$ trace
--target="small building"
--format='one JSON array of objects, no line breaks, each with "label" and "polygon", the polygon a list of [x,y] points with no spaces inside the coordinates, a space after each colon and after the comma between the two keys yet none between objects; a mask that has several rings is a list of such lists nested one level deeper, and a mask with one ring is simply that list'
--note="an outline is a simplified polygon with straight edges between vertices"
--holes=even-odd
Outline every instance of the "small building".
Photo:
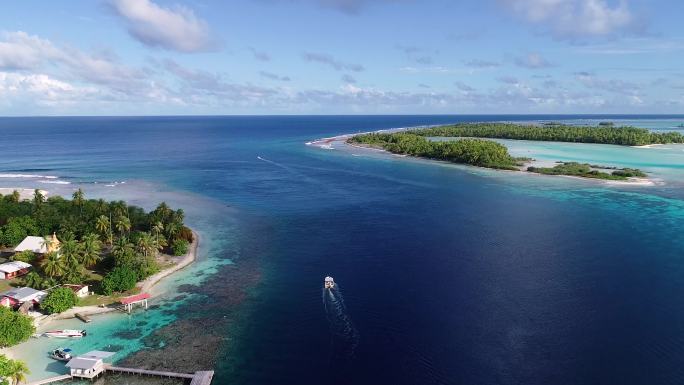
[{"label": "small building", "polygon": [[58,251],[61,244],[54,232],[53,235],[49,237],[28,236],[18,245],[14,248],[14,252],[31,251],[38,254],[43,254]]},{"label": "small building", "polygon": [[62,285],[62,286],[70,289],[75,293],[77,297],[81,298],[85,297],[89,295],[89,286],[87,285],[65,284]]},{"label": "small building", "polygon": [[151,298],[150,293],[141,293],[139,294],[122,298],[120,300],[120,304],[124,305],[124,309],[129,313],[131,312],[134,305],[139,304],[147,309],[148,307],[148,299]]},{"label": "small building", "polygon": [[0,279],[8,280],[27,274],[32,267],[31,265],[25,262],[19,261],[13,261],[1,264],[0,265]]},{"label": "small building", "polygon": [[12,308],[19,306],[30,301],[33,305],[41,303],[40,302],[47,294],[46,292],[27,287],[23,287],[19,288],[16,288],[0,294],[0,305]]},{"label": "small building", "polygon": [[104,359],[108,358],[114,355],[116,353],[101,351],[92,351],[71,359],[65,366],[70,369],[70,375],[76,377],[92,379],[100,374],[105,370]]}]

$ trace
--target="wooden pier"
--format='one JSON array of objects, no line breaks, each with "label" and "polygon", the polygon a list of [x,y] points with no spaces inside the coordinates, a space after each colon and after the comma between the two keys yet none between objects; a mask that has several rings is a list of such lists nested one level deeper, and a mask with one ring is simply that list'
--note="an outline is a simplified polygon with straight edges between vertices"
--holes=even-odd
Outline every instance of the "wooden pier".
[{"label": "wooden pier", "polygon": [[179,373],[163,371],[159,371],[140,369],[119,367],[106,364],[105,367],[105,371],[109,371],[122,373],[136,375],[145,375],[162,377],[175,378],[194,379],[195,375],[186,373]]},{"label": "wooden pier", "polygon": [[72,376],[68,374],[64,375],[49,378],[32,382],[27,383],[26,385],[43,385],[61,381],[70,380],[72,379]]},{"label": "wooden pier", "polygon": [[[142,375],[190,380],[190,385],[210,385],[213,379],[214,371],[198,371],[193,374],[187,373],[181,373],[162,371],[128,368],[114,366],[110,364],[105,364],[103,372],[107,373],[107,371],[133,375]],[[67,380],[74,378],[71,375],[67,374],[28,383],[25,385],[44,385]]]},{"label": "wooden pier", "polygon": [[79,313],[75,313],[75,317],[85,323],[89,323],[92,321],[90,317],[88,315]]}]

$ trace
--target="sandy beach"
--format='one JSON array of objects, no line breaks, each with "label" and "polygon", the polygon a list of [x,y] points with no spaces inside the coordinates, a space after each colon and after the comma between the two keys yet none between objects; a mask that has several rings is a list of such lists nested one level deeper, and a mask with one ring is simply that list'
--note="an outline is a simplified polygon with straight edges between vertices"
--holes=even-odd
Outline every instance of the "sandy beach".
[{"label": "sandy beach", "polygon": [[[11,195],[15,191],[19,192],[20,196],[20,201],[25,199],[29,200],[33,199],[33,194],[34,196],[35,189],[25,188],[0,188],[0,195]],[[50,193],[46,190],[40,189],[39,190],[43,196],[46,196]]]},{"label": "sandy beach", "polygon": [[[648,178],[641,178],[635,177],[624,180],[608,180],[568,175],[545,175],[526,171],[527,167],[553,167],[558,163],[550,160],[538,160],[534,159],[528,162],[517,171],[513,170],[501,170],[487,169],[502,172],[518,172],[525,175],[550,176],[557,176],[582,180],[594,181],[615,186],[655,186],[659,184]],[[394,154],[383,149],[360,144],[352,144],[347,142],[348,139],[356,135],[361,135],[367,133],[360,133],[356,134],[346,134],[333,137],[323,138],[307,142],[306,145],[317,147],[324,149],[330,150],[334,149],[333,144],[337,142],[345,146],[369,151],[373,151],[386,153],[395,157],[407,157],[407,155]],[[373,131],[377,133],[402,131],[410,128],[398,128],[400,129]],[[453,163],[436,160],[424,159],[430,161],[453,164]],[[652,146],[659,146],[659,143],[654,145],[640,146],[644,148]],[[467,167],[476,167],[478,166],[463,165]],[[359,154],[352,154],[357,156]]]},{"label": "sandy beach", "polygon": [[[142,292],[148,292],[153,296],[163,294],[161,291],[156,293],[152,291],[156,284],[165,278],[186,267],[195,261],[199,244],[199,235],[193,231],[194,242],[189,247],[188,252],[184,255],[179,257],[169,256],[167,257],[173,260],[173,265],[168,267],[140,282],[136,286]],[[44,329],[54,320],[58,320],[75,318],[77,313],[82,315],[89,316],[103,314],[119,310],[119,306],[109,306],[105,307],[95,306],[78,306],[61,313],[48,316],[40,320],[38,324],[39,328]]]}]

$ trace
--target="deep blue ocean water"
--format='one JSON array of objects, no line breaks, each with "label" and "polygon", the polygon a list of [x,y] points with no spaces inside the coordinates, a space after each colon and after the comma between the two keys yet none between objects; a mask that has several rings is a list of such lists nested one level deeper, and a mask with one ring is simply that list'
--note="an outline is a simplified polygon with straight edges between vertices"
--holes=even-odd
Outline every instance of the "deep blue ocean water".
[{"label": "deep blue ocean water", "polygon": [[[313,139],[351,132],[472,120],[517,120],[614,119],[618,117],[532,116],[324,116],[314,117],[0,118],[2,158],[0,173],[53,175],[75,187],[145,180],[170,190],[202,195],[234,208],[244,223],[233,241],[246,254],[257,253],[264,272],[262,280],[242,308],[244,316],[219,357],[216,382],[222,384],[680,384],[684,380],[684,192],[667,187],[623,188],[564,178],[529,178],[514,174],[445,166],[387,156],[352,156],[349,152],[324,150],[303,144]],[[323,277],[330,273],[340,285],[332,296],[321,289]],[[216,231],[220,223],[205,224],[196,213],[188,220],[205,232]],[[663,117],[623,117],[629,120],[663,121]],[[17,180],[5,177],[0,187],[13,186]]]}]

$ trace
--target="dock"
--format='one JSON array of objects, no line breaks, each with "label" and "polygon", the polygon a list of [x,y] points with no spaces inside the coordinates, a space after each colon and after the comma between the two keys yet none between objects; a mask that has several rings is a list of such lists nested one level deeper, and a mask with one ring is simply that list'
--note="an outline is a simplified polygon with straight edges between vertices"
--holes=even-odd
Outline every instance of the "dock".
[{"label": "dock", "polygon": [[137,375],[145,375],[163,377],[171,378],[175,378],[194,379],[195,375],[196,374],[180,373],[161,371],[148,370],[142,369],[126,368],[114,366],[105,363],[104,371],[109,371],[128,374]]},{"label": "dock", "polygon": [[72,376],[68,374],[64,375],[49,378],[32,382],[27,383],[26,385],[43,385],[61,381],[70,380],[72,379]]},{"label": "dock", "polygon": [[180,373],[164,371],[159,371],[142,369],[126,368],[114,366],[109,364],[105,364],[104,367],[105,372],[108,371],[136,375],[144,375],[160,377],[172,378],[191,379],[190,385],[210,385],[213,379],[214,371],[198,371],[193,374],[185,373]]},{"label": "dock", "polygon": [[88,315],[80,313],[76,313],[75,316],[77,318],[83,322],[85,323],[89,323],[92,321],[90,317]]},{"label": "dock", "polygon": [[[160,371],[120,367],[105,363],[103,372],[113,372],[131,375],[141,375],[170,378],[177,378],[186,380],[190,380],[190,385],[210,385],[213,379],[214,371],[200,371],[193,373],[180,373],[164,371]],[[27,383],[26,385],[44,385],[73,379],[72,375],[66,374],[45,379]]]}]

